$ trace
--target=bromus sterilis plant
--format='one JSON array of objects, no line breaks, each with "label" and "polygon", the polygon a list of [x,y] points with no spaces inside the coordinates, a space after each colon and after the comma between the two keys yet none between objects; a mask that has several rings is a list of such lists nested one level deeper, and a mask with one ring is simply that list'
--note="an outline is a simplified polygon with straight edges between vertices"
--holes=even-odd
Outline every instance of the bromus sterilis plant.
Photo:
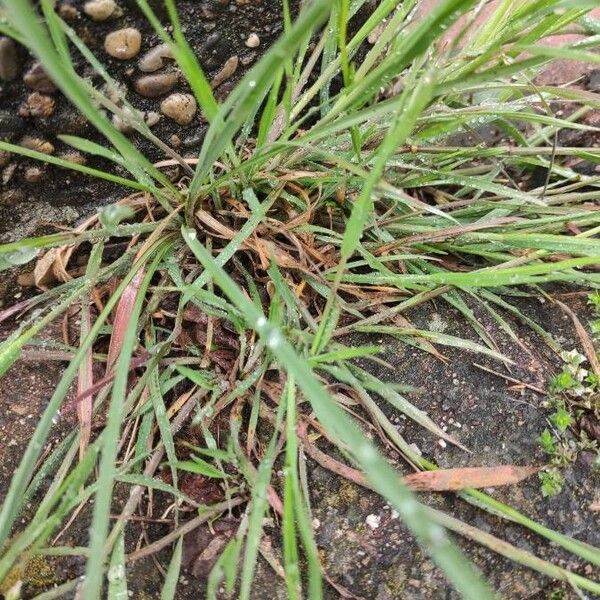
[{"label": "bromus sterilis plant", "polygon": [[[444,0],[420,17],[416,0],[380,0],[356,32],[346,26],[365,0],[307,1],[294,21],[284,0],[284,33],[220,104],[183,33],[174,0],[164,0],[169,23],[162,23],[146,0],[136,3],[173,55],[209,126],[198,158],[186,159],[153,135],[134,110],[116,104],[77,71],[86,62],[108,86],[117,84],[72,28],[55,13],[53,0],[2,0],[2,31],[33,52],[62,92],[106,139],[106,146],[70,135],[61,139],[80,151],[112,161],[123,175],[71,163],[0,141],[0,149],[108,180],[123,187],[123,199],[72,231],[0,245],[0,268],[7,269],[42,256],[52,284],[46,292],[0,314],[0,322],[20,314],[20,325],[0,347],[0,374],[5,375],[44,328],[69,310],[78,310],[79,341],[59,356],[69,363],[16,470],[0,513],[0,580],[17,580],[9,592],[18,597],[18,570],[35,554],[79,554],[86,559],[85,574],[39,596],[50,599],[75,590],[85,600],[127,595],[126,565],[171,547],[161,598],[175,598],[182,561],[184,535],[210,520],[237,515],[208,579],[207,597],[216,598],[219,588],[249,599],[259,554],[271,556],[262,541],[264,516],[274,512],[281,525],[283,572],[289,598],[321,598],[326,575],[313,534],[305,455],[383,496],[463,597],[481,600],[496,595],[451,539],[449,531],[467,537],[515,561],[586,592],[600,593],[600,583],[551,563],[421,503],[380,449],[390,445],[415,471],[436,471],[438,466],[418,455],[378,407],[386,402],[437,437],[461,446],[392,385],[383,383],[354,359],[378,360],[379,345],[349,346],[344,335],[355,332],[394,337],[435,355],[437,345],[457,347],[510,363],[474,316],[473,305],[487,311],[501,330],[517,340],[507,315],[533,328],[553,351],[561,352],[557,341],[510,302],[515,289],[535,293],[546,282],[564,282],[589,288],[598,287],[600,254],[597,177],[577,174],[560,160],[573,155],[598,162],[598,149],[561,147],[553,142],[558,129],[595,129],[552,114],[549,105],[554,100],[598,108],[597,96],[576,89],[533,85],[535,72],[553,58],[600,59],[590,50],[599,40],[591,34],[566,49],[548,49],[543,38],[571,27],[591,27],[586,15],[593,3],[553,0],[501,1],[484,28],[468,29],[485,2]],[[466,501],[526,528],[587,562],[600,566],[600,550],[547,528],[474,487],[454,490]],[[460,312],[480,341],[415,328],[402,313],[436,297]],[[147,492],[161,492],[171,532],[135,550],[125,546],[125,535]],[[506,145],[456,146],[452,135],[492,123],[505,131]],[[56,416],[67,403],[75,404],[80,426],[41,459]],[[118,115],[165,153],[165,159],[153,165],[105,115]],[[91,510],[89,545],[77,549],[60,545],[60,533],[86,509]],[[194,499],[182,483],[189,472],[204,479],[218,500],[205,504]],[[536,167],[549,174],[543,185],[527,190],[517,183]],[[68,263],[73,254],[86,257],[85,274],[73,275]],[[113,520],[115,487],[127,488],[127,500]],[[452,44],[444,43],[448,28],[460,22],[465,29]],[[31,501],[36,509],[23,528],[15,523]],[[181,179],[173,183],[161,169],[179,164]],[[198,433],[195,441],[180,435],[190,423]],[[336,459],[322,447],[336,448]]]}]

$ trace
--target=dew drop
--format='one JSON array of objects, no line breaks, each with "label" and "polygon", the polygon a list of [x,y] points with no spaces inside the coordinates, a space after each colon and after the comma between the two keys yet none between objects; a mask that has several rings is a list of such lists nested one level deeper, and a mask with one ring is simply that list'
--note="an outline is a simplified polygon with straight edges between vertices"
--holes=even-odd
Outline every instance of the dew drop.
[{"label": "dew drop", "polygon": [[282,339],[280,334],[278,331],[274,330],[269,335],[267,339],[267,343],[268,347],[272,350],[276,349],[281,343]]}]

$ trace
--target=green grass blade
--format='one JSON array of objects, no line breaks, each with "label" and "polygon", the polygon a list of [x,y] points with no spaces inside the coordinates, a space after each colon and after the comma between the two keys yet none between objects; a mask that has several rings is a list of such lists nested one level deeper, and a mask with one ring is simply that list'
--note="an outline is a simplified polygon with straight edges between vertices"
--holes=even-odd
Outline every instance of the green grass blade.
[{"label": "green grass blade", "polygon": [[268,92],[279,71],[278,67],[282,59],[292,55],[308,33],[324,21],[328,12],[327,4],[322,2],[314,2],[303,11],[285,36],[276,42],[257,64],[245,75],[220,108],[205,137],[200,154],[196,172],[190,184],[190,198],[195,201],[215,161],[231,141],[250,113],[254,111]]},{"label": "green grass blade", "polygon": [[161,590],[160,600],[175,600],[177,587],[182,559],[183,537],[180,537],[175,547],[175,549],[171,558],[163,586]]},{"label": "green grass blade", "polygon": [[278,360],[297,381],[309,401],[318,419],[334,438],[352,450],[353,457],[375,489],[395,507],[419,542],[441,567],[452,584],[467,598],[474,600],[485,600],[494,598],[493,593],[473,568],[446,536],[443,529],[430,522],[421,506],[414,497],[400,482],[395,470],[381,457],[379,453],[342,409],[336,404],[318,381],[306,361],[300,358],[280,332],[269,323],[259,309],[253,304],[248,302],[237,286],[221,268],[217,266],[209,253],[196,239],[196,232],[183,227],[182,234],[185,240],[198,259],[214,278],[223,291],[244,315],[247,321],[258,333],[272,351],[276,350]]},{"label": "green grass blade", "polygon": [[118,537],[114,546],[107,575],[108,585],[107,596],[108,600],[126,600],[129,598],[127,584],[125,561],[124,536],[122,532]]}]

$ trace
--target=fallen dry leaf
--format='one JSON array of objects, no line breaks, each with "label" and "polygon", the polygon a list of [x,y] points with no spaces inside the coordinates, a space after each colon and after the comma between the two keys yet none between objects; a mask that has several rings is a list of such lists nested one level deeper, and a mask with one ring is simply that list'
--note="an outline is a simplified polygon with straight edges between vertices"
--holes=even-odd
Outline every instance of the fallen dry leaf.
[{"label": "fallen dry leaf", "polygon": [[494,487],[515,484],[538,472],[541,467],[530,466],[502,465],[493,467],[473,467],[442,469],[411,474],[403,478],[403,482],[413,491],[455,491],[467,488],[481,488]]},{"label": "fallen dry leaf", "polygon": [[[539,471],[541,467],[527,466],[503,465],[494,467],[469,467],[420,472],[409,475],[400,479],[408,488],[414,491],[456,491],[468,488],[482,488],[503,486],[517,483]],[[298,436],[302,441],[306,453],[321,466],[363,487],[372,488],[366,477],[359,471],[338,461],[320,450],[310,441],[306,428],[306,424],[302,424],[297,428]]]},{"label": "fallen dry leaf", "polygon": [[190,573],[199,578],[207,578],[225,546],[235,534],[239,525],[239,521],[231,517],[224,517],[214,522],[211,526],[204,524],[184,536],[182,563],[183,567]]}]

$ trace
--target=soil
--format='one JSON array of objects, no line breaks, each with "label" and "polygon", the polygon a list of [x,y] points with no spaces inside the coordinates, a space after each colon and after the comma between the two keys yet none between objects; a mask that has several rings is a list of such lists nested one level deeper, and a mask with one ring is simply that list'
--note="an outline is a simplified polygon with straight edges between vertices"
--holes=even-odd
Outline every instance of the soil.
[{"label": "soil", "polygon": [[[505,315],[525,347],[520,348],[473,307],[489,334],[495,339],[501,352],[516,362],[510,366],[457,349],[439,348],[447,361],[386,338],[380,342],[385,349],[381,356],[393,366],[392,371],[370,363],[363,364],[385,379],[417,388],[408,398],[468,448],[469,453],[446,444],[416,427],[387,406],[381,406],[405,438],[442,467],[509,464],[542,465],[546,459],[536,441],[550,415],[546,396],[477,367],[475,363],[543,390],[560,367],[560,360],[532,331]],[[394,513],[378,496],[333,475],[308,459],[309,479],[317,542],[329,577],[356,597],[389,600],[401,598],[419,600],[457,598],[438,569],[425,557]],[[4,167],[0,208],[0,242],[56,229],[56,225],[71,225],[100,206],[120,198],[121,190],[53,167],[45,169],[42,181],[34,184],[24,181],[26,170],[35,163],[12,156]],[[178,2],[188,40],[209,75],[214,78],[228,58],[237,54],[242,62],[234,75],[217,89],[217,95],[224,96],[282,29],[278,3],[234,0],[190,1]],[[581,451],[573,464],[564,469],[566,487],[556,498],[542,498],[538,478],[493,491],[492,495],[548,527],[600,547],[600,517],[591,507],[600,500],[600,475],[592,467],[593,453]],[[0,382],[0,431],[5,442],[0,445],[0,498],[6,493],[12,472],[32,434],[35,424],[65,366],[60,361],[20,361]],[[522,527],[488,514],[449,494],[421,494],[423,501],[548,560],[594,579],[599,573]],[[455,542],[469,554],[503,599],[576,598],[575,593],[566,585],[555,582],[457,536]],[[0,121],[11,124],[10,140],[17,141],[26,134],[52,141],[58,153],[67,150],[56,139],[56,134],[67,133],[99,139],[56,92],[56,112],[48,119],[14,117],[28,94],[21,77],[0,87]],[[142,31],[142,54],[159,42],[137,10],[133,0],[120,2],[124,16],[101,23],[92,22],[82,11],[83,2],[75,1],[71,24],[99,56],[106,61],[102,45],[106,32],[132,25]],[[521,311],[542,324],[567,349],[581,347],[570,320],[556,305],[531,298],[519,298]],[[406,313],[414,325],[478,341],[476,336],[460,316],[440,300]],[[81,572],[82,560],[55,561],[48,559],[36,567],[24,590],[27,598]],[[157,599],[163,578],[154,560],[148,559],[132,564],[129,574],[133,599]],[[180,126],[163,117],[153,131],[165,141],[177,134],[183,155],[195,155],[206,126],[198,116],[189,126]],[[132,81],[140,75],[134,61],[107,60],[109,72],[128,87],[128,98],[141,110],[157,110],[161,100],[143,98],[133,91]],[[265,562],[261,560],[252,598],[261,599],[287,598],[284,584]],[[204,597],[205,582],[185,572],[176,596],[182,600]],[[584,295],[560,289],[554,290],[585,322],[589,314]],[[85,544],[88,522],[84,513],[63,537],[63,544]],[[14,286],[11,278],[0,283],[0,305],[12,304],[28,291]],[[73,423],[72,416],[64,416],[50,444],[55,444]],[[154,160],[163,159],[135,135],[131,138]],[[248,48],[244,42],[252,32],[260,38],[259,50]],[[25,73],[34,60],[22,53],[21,73]],[[267,530],[278,554],[277,526]],[[57,324],[46,335],[59,340],[62,326]],[[375,530],[367,525],[369,514],[381,518]],[[388,454],[407,474],[410,470],[388,449]],[[11,333],[11,324],[0,327],[0,340]],[[326,598],[339,598],[341,593],[328,586]],[[168,554],[157,557],[163,568],[167,566]],[[91,166],[106,167],[101,161],[90,161]],[[157,537],[167,532],[157,526]],[[349,341],[365,342],[359,335]]]}]

